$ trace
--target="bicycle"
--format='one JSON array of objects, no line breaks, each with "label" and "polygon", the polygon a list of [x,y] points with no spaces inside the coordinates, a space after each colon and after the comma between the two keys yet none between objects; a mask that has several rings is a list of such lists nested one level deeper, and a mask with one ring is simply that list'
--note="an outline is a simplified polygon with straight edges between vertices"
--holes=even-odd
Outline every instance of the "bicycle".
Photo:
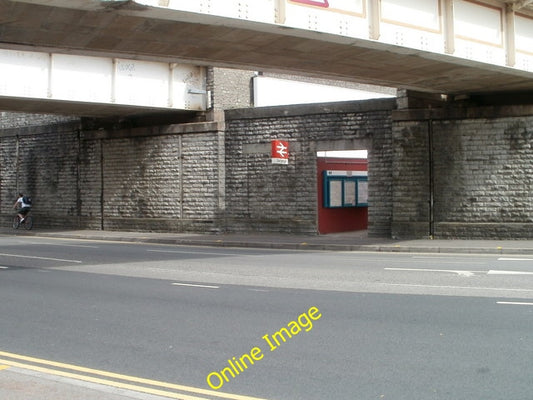
[{"label": "bicycle", "polygon": [[20,226],[21,227],[27,230],[31,230],[33,226],[33,219],[29,212],[28,212],[25,217],[22,221],[18,215],[15,215],[13,221],[13,228],[18,230]]}]

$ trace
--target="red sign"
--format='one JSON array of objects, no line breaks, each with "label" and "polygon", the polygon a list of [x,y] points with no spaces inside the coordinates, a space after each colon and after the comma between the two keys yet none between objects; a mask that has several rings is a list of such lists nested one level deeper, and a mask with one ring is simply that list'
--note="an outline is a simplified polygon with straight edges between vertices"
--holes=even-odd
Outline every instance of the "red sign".
[{"label": "red sign", "polygon": [[272,163],[281,164],[288,164],[289,152],[289,142],[281,140],[272,140],[271,145],[271,153]]}]

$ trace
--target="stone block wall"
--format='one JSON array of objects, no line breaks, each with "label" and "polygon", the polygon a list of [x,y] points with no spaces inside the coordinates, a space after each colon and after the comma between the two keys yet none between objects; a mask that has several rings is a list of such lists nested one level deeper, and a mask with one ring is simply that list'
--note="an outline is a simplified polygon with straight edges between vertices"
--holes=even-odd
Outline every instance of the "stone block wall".
[{"label": "stone block wall", "polygon": [[436,234],[440,237],[474,237],[483,238],[489,236],[501,238],[533,238],[533,115],[525,116],[436,121],[434,125],[435,157],[435,206]]},{"label": "stone block wall", "polygon": [[0,200],[3,225],[8,225],[14,211],[12,207],[18,193],[21,192],[32,197],[34,208],[34,216],[45,226],[64,226],[71,227],[77,225],[77,211],[79,183],[78,157],[79,153],[79,123],[41,126],[4,130],[0,138],[0,145],[2,156],[2,162],[0,166]]},{"label": "stone block wall", "polygon": [[394,185],[392,207],[392,238],[415,237],[429,237],[429,213],[430,209],[429,182],[430,169],[428,150],[428,125],[426,121],[400,121],[393,124],[392,134],[393,138],[392,146],[394,150],[392,166],[392,176]]},{"label": "stone block wall", "polygon": [[[248,231],[318,233],[316,162],[317,150],[368,149],[369,203],[369,235],[400,238],[533,238],[533,106],[459,106],[447,104],[439,108],[395,109],[394,99],[329,104],[229,110],[225,112],[225,121],[142,127],[114,130],[88,130],[76,119],[53,120],[51,124],[37,125],[42,117],[29,118],[25,127],[19,113],[11,120],[3,114],[0,136],[0,205],[3,224],[8,227],[17,193],[21,191],[34,197],[35,228],[48,227],[189,232]],[[272,139],[289,140],[289,165],[272,164],[270,152]]]},{"label": "stone block wall", "polygon": [[27,128],[33,126],[54,125],[68,123],[77,123],[80,119],[75,116],[54,115],[46,114],[33,114],[13,112],[0,112],[0,129]]},{"label": "stone block wall", "polygon": [[0,137],[1,151],[1,184],[0,197],[2,218],[5,227],[13,214],[12,206],[20,190],[34,198],[33,213],[36,227],[87,228],[92,229],[203,232],[218,230],[224,194],[224,166],[223,125],[216,123],[193,123],[155,128],[142,128],[114,131],[84,131],[79,124],[66,124],[3,130]]},{"label": "stone block wall", "polygon": [[[317,204],[316,153],[322,150],[369,149],[369,233],[374,236],[390,232],[390,224],[392,200],[391,179],[391,111],[394,106],[394,100],[372,100],[372,101],[300,106],[272,107],[244,110],[226,111],[226,206],[225,229],[231,231],[245,231],[249,230],[277,232],[318,233]],[[273,139],[288,140],[290,155],[288,165],[271,164],[271,143]]]},{"label": "stone block wall", "polygon": [[421,110],[403,110],[394,112],[393,145],[395,152],[393,165],[394,183],[392,236],[398,238],[426,237],[445,238],[458,238],[529,239],[533,237],[533,105],[513,106],[455,107]]},{"label": "stone block wall", "polygon": [[[188,232],[209,232],[219,230],[220,206],[224,193],[220,189],[224,176],[224,165],[219,165],[219,159],[224,156],[219,136],[223,136],[222,127],[217,123],[195,123],[155,128],[142,128],[112,132],[84,132],[83,142],[84,154],[93,154],[93,161],[90,165],[93,173],[84,175],[83,187],[93,186],[84,194],[90,194],[94,197],[83,210],[87,225],[93,226],[99,222],[102,229],[117,230],[173,231]],[[99,191],[101,200],[95,205],[94,201]],[[93,178],[100,175],[100,180]]]}]

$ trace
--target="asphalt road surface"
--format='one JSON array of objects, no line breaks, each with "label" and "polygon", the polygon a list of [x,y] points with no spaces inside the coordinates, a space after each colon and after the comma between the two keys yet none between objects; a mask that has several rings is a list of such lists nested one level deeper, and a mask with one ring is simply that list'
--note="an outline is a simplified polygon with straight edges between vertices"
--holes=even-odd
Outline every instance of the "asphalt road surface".
[{"label": "asphalt road surface", "polygon": [[[147,245],[90,241],[0,237],[0,359],[21,359],[25,356],[81,368],[78,373],[95,375],[91,369],[164,382],[174,385],[274,400],[318,399],[437,399],[530,400],[533,392],[533,258],[522,256],[447,255],[320,252]],[[139,378],[138,385],[150,386]]]}]

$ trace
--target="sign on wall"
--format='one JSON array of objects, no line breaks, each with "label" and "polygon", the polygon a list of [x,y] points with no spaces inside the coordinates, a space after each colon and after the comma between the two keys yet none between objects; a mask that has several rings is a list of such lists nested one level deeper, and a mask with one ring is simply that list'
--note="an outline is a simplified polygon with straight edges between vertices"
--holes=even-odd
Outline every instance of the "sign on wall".
[{"label": "sign on wall", "polygon": [[278,140],[272,140],[271,145],[271,158],[273,164],[288,164],[289,154],[289,145],[288,141]]}]

